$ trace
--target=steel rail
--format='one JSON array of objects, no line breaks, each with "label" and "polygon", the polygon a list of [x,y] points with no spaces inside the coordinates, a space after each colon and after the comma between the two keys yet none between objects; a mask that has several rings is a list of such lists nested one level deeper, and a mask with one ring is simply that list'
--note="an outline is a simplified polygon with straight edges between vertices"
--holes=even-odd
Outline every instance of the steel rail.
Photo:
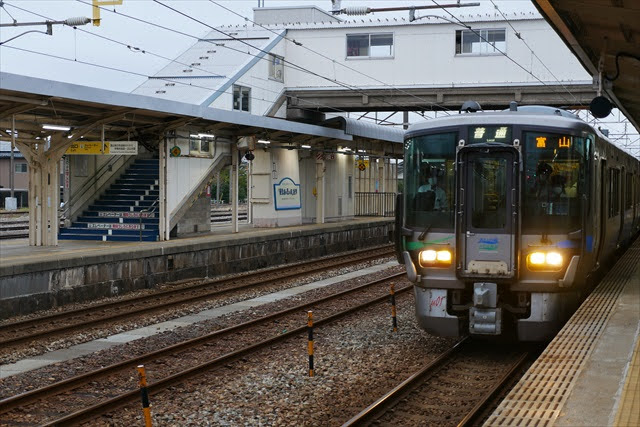
[{"label": "steel rail", "polygon": [[[301,311],[311,306],[327,302],[365,289],[401,277],[406,273],[398,273],[383,278],[312,301],[300,304],[293,307],[252,320],[232,326],[151,352],[110,365],[93,371],[82,374],[36,389],[14,396],[0,400],[0,415],[16,408],[29,404],[49,396],[59,394],[111,374],[120,370],[148,362],[158,358],[181,352],[221,337],[228,334],[237,332],[262,323],[269,322],[279,317]],[[402,288],[406,290],[412,286]]]},{"label": "steel rail", "polygon": [[[426,382],[432,376],[448,364],[452,360],[452,356],[460,354],[471,342],[468,336],[453,347],[426,366],[414,374],[346,422],[342,427],[366,425],[370,424],[396,406],[403,398]],[[494,400],[504,386],[529,360],[535,352],[528,351],[522,353],[510,366],[506,373],[501,376],[490,390],[485,393],[482,397],[457,425],[459,427],[474,425],[480,415],[489,403]]]},{"label": "steel rail", "polygon": [[[123,308],[133,306],[134,310],[93,319],[86,320],[68,325],[62,325],[40,331],[32,331],[25,329],[24,334],[6,339],[0,339],[0,346],[13,345],[36,339],[81,329],[119,319],[125,319],[150,312],[166,309],[179,305],[198,301],[271,283],[275,281],[294,278],[325,270],[381,257],[387,253],[369,254],[373,251],[383,251],[387,248],[382,247],[338,255],[328,258],[293,265],[287,265],[266,271],[262,271],[244,275],[208,281],[191,286],[176,289],[172,289],[120,300],[108,302],[73,310],[66,311],[36,318],[0,325],[0,334],[15,333],[15,328],[23,328],[34,327],[41,324],[93,313],[99,310]],[[314,264],[321,264],[317,267],[297,272],[288,273],[266,281],[260,278],[265,274],[276,273],[287,268],[310,266]],[[202,294],[185,296],[171,301],[149,306],[149,301],[167,297],[177,296],[204,290]],[[257,278],[242,285],[226,289],[205,291],[208,288],[235,282],[251,280]],[[344,261],[344,257],[357,256],[369,251],[368,256]],[[342,258],[341,261],[327,266],[322,263]]]},{"label": "steel rail", "polygon": [[482,400],[476,404],[468,414],[458,423],[458,427],[464,427],[474,425],[478,417],[486,407],[488,403],[495,399],[495,398],[498,393],[513,375],[521,369],[524,364],[528,361],[531,356],[531,352],[525,352],[520,357],[495,385],[490,391],[486,393]]},{"label": "steel rail", "polygon": [[[201,375],[203,371],[211,370],[223,366],[231,361],[260,349],[288,339],[306,332],[306,325],[234,351],[218,357],[205,363],[189,368],[148,385],[147,389],[150,395],[156,394],[195,375]],[[73,425],[90,420],[100,415],[125,405],[139,398],[139,390],[135,389],[70,414],[41,425],[48,426],[56,426]],[[313,326],[317,327],[329,324],[341,319],[351,314],[388,300],[389,295],[383,295],[359,305],[315,321]],[[410,291],[414,287],[410,285],[396,291],[400,293]],[[394,275],[380,280],[389,280],[398,276]],[[309,304],[304,304],[300,306],[308,308]]]},{"label": "steel rail", "polygon": [[417,372],[413,374],[405,380],[342,425],[343,427],[363,425],[387,411],[396,404],[403,396],[425,380],[425,377],[432,375],[439,368],[453,355],[461,352],[470,338],[465,337],[451,348]]}]

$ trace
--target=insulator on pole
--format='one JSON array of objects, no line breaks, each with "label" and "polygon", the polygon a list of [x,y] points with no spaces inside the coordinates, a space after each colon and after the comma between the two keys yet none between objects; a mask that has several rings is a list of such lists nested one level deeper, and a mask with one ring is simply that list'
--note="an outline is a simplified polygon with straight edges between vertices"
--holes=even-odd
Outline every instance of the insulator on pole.
[{"label": "insulator on pole", "polygon": [[365,15],[369,13],[371,13],[371,8],[364,6],[350,6],[352,7],[347,7],[342,9],[342,13],[346,14],[347,15]]},{"label": "insulator on pole", "polygon": [[73,18],[69,18],[62,22],[66,25],[71,26],[73,26],[84,25],[90,23],[91,19],[87,17],[71,17]]}]

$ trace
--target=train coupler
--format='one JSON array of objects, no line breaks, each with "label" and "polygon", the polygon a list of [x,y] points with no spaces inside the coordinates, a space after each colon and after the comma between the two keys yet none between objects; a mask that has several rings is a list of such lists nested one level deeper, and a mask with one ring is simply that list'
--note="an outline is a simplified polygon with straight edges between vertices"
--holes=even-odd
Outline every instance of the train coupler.
[{"label": "train coupler", "polygon": [[474,283],[473,302],[473,307],[469,307],[469,331],[473,334],[496,335],[501,334],[502,313],[502,309],[497,307],[497,283],[482,283]]}]

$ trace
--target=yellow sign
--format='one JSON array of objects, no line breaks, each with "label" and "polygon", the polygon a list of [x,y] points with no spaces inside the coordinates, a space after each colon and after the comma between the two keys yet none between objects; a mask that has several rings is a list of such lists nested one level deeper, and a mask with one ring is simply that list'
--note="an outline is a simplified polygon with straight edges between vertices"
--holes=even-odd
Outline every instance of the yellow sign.
[{"label": "yellow sign", "polygon": [[104,143],[100,141],[77,141],[68,148],[64,154],[69,155],[137,155],[138,153],[137,141],[105,141]]},{"label": "yellow sign", "polygon": [[536,147],[539,148],[545,148],[546,146],[546,137],[537,137],[536,140],[537,142]]},{"label": "yellow sign", "polygon": [[170,153],[171,157],[179,157],[181,154],[181,150],[179,146],[175,146],[171,148]]},{"label": "yellow sign", "polygon": [[362,171],[366,170],[369,166],[369,160],[359,160],[358,162],[358,166],[357,166],[360,171]]},{"label": "yellow sign", "polygon": [[559,145],[557,145],[561,148],[569,148],[570,146],[570,138],[565,137],[561,137],[559,140]]}]

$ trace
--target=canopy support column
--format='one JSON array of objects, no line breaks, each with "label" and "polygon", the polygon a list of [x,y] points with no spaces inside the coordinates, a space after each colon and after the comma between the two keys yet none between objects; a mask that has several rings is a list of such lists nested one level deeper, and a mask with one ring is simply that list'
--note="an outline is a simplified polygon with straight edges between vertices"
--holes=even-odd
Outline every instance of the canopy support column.
[{"label": "canopy support column", "polygon": [[316,223],[321,224],[325,223],[325,180],[324,176],[325,172],[325,164],[324,159],[320,156],[316,156],[316,193],[317,191],[316,200]]}]

